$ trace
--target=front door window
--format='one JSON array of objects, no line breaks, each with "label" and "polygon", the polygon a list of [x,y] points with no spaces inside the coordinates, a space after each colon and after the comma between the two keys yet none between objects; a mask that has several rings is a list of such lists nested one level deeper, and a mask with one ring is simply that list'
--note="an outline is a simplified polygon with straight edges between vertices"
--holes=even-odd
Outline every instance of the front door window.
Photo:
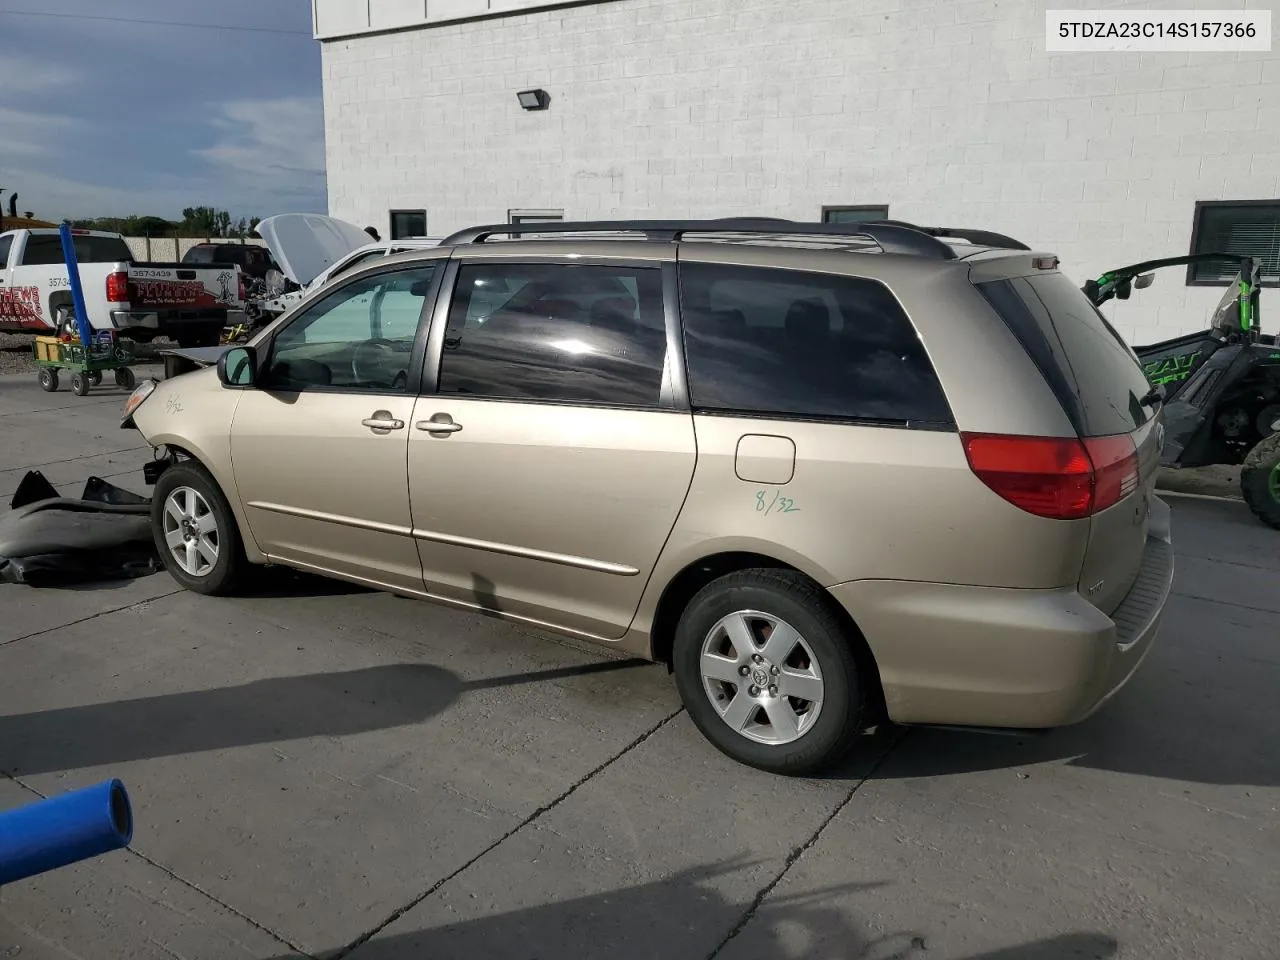
[{"label": "front door window", "polygon": [[279,333],[274,340],[264,386],[271,390],[297,391],[321,389],[383,393],[405,393],[410,365],[420,320],[438,266],[431,265],[365,277],[334,291]]}]

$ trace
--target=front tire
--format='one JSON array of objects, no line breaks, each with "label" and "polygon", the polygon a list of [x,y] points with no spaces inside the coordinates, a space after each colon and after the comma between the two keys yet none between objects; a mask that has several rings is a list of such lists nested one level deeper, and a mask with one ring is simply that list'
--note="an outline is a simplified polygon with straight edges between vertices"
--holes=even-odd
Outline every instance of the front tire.
[{"label": "front tire", "polygon": [[132,370],[126,367],[117,368],[114,374],[115,383],[119,387],[126,390],[132,390],[136,385],[136,378]]},{"label": "front tire", "polygon": [[673,649],[673,671],[682,700],[698,729],[723,753],[742,763],[774,773],[808,776],[832,766],[849,751],[860,731],[866,697],[850,637],[823,590],[800,573],[772,569],[751,569],[723,576],[702,589],[688,605],[677,626]]},{"label": "front tire", "polygon": [[1264,523],[1280,530],[1280,433],[1263,440],[1253,447],[1244,461],[1241,477],[1241,488],[1244,499],[1254,514]]},{"label": "front tire", "polygon": [[72,375],[71,384],[72,390],[75,395],[82,397],[87,396],[90,391],[90,383],[89,376],[85,373],[81,372],[77,372]]},{"label": "front tire", "polygon": [[168,572],[186,590],[215,597],[237,592],[247,565],[236,519],[227,500],[209,472],[195,462],[185,460],[166,469],[157,480],[152,505],[152,529],[156,547]]}]

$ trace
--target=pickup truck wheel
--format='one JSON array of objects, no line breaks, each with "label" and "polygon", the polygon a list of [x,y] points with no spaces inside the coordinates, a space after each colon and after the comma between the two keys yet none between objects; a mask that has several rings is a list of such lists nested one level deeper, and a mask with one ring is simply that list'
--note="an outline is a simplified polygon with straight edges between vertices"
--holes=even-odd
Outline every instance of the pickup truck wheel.
[{"label": "pickup truck wheel", "polygon": [[93,371],[89,373],[90,386],[99,386],[102,382],[102,371]]},{"label": "pickup truck wheel", "polygon": [[132,370],[128,368],[117,368],[114,375],[116,385],[122,389],[131,390],[136,386],[136,378]]},{"label": "pickup truck wheel", "polygon": [[199,464],[184,460],[166,469],[157,481],[152,501],[152,530],[156,547],[168,572],[185,590],[213,596],[234,594],[241,582],[247,562],[234,513],[213,477]]},{"label": "pickup truck wheel", "polygon": [[57,335],[68,333],[75,337],[78,342],[78,330],[72,312],[72,308],[68,305],[59,305],[54,312],[54,328]]},{"label": "pickup truck wheel", "polygon": [[1241,488],[1243,496],[1250,509],[1261,521],[1274,528],[1280,529],[1280,434],[1274,434],[1253,447],[1244,462],[1241,477]]},{"label": "pickup truck wheel", "polygon": [[58,390],[59,384],[59,374],[57,369],[49,367],[41,367],[38,373],[38,381],[42,389],[47,392],[53,392]]},{"label": "pickup truck wheel", "polygon": [[90,384],[88,376],[82,372],[77,372],[72,375],[71,386],[74,394],[81,397],[87,396],[90,391]]},{"label": "pickup truck wheel", "polygon": [[217,346],[220,338],[220,330],[210,332],[181,334],[176,337],[179,347],[183,349]]}]

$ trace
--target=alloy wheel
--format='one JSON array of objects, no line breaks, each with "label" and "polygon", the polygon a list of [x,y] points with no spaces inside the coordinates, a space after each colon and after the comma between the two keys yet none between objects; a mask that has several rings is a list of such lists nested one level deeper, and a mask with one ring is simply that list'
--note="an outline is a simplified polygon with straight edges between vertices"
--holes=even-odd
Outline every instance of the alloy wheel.
[{"label": "alloy wheel", "polygon": [[163,512],[163,529],[165,541],[179,567],[190,576],[201,577],[210,573],[217,562],[220,538],[215,515],[204,495],[191,487],[181,486],[173,489],[166,499]]},{"label": "alloy wheel", "polygon": [[777,616],[745,609],[725,616],[712,627],[702,644],[699,667],[705,692],[722,720],[734,731],[751,740],[768,745],[788,744],[807,734],[817,720],[825,697],[822,671],[813,650],[795,628]]}]

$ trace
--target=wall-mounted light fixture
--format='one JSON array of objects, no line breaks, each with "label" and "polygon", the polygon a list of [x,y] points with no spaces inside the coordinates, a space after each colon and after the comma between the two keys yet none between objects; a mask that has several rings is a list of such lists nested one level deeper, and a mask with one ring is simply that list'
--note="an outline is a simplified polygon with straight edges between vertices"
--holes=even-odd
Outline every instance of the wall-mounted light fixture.
[{"label": "wall-mounted light fixture", "polygon": [[534,89],[518,92],[517,96],[520,106],[527,111],[538,111],[545,110],[549,107],[550,95],[543,89]]}]

